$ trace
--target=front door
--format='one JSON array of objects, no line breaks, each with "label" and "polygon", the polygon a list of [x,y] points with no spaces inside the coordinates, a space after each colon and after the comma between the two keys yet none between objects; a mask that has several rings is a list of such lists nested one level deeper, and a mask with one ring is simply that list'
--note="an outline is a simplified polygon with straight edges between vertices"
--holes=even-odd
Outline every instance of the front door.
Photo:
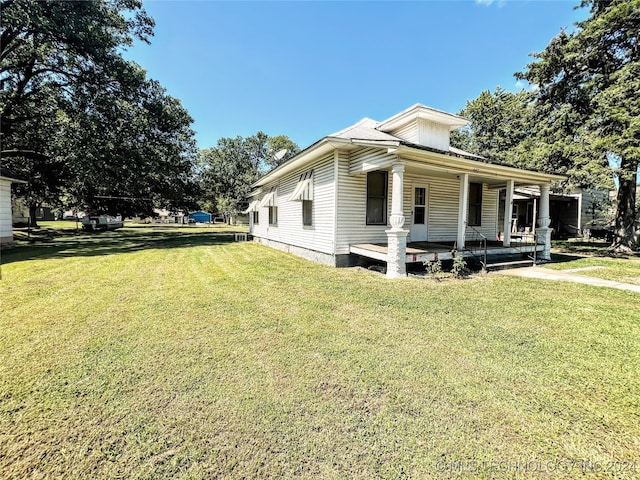
[{"label": "front door", "polygon": [[413,186],[413,196],[412,221],[410,233],[410,239],[412,242],[427,241],[427,187],[422,185]]}]

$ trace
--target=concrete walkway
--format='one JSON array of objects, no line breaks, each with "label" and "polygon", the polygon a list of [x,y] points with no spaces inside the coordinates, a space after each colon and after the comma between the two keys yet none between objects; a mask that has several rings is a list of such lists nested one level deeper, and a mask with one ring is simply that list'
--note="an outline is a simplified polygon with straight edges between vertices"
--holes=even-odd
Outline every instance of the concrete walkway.
[{"label": "concrete walkway", "polygon": [[528,267],[524,268],[517,268],[497,271],[493,273],[504,275],[525,277],[532,278],[537,278],[549,280],[566,281],[591,285],[632,291],[640,293],[640,285],[622,283],[614,281],[579,275],[575,275],[568,271],[562,271],[554,270],[538,267]]}]

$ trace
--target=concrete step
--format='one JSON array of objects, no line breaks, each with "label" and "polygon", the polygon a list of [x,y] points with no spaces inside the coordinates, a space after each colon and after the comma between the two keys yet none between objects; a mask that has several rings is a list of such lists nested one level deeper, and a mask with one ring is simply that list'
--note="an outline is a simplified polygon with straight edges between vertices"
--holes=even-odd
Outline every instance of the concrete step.
[{"label": "concrete step", "polygon": [[525,260],[509,261],[504,262],[492,263],[487,263],[485,269],[488,271],[493,271],[517,268],[529,267],[533,266],[533,260],[529,259]]}]

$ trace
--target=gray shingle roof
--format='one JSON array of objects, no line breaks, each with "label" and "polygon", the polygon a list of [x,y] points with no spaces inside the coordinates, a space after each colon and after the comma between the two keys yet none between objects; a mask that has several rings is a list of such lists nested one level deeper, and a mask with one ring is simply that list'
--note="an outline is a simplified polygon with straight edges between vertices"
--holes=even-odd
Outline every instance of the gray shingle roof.
[{"label": "gray shingle roof", "polygon": [[381,141],[402,141],[401,139],[392,135],[379,131],[375,127],[380,123],[369,118],[364,118],[355,124],[331,135],[329,137],[349,139]]}]

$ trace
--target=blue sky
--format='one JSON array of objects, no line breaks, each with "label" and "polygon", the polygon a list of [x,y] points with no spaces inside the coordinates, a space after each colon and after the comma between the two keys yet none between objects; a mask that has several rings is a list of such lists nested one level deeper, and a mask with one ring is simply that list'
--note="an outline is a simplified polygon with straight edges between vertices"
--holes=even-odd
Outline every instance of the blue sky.
[{"label": "blue sky", "polygon": [[238,2],[174,0],[146,0],[143,6],[157,22],[151,44],[137,43],[124,54],[126,58],[136,61],[173,96],[180,99],[195,120],[193,127],[200,148],[213,147],[220,137],[250,136],[260,130],[270,135],[287,135],[302,148],[365,117],[382,120],[417,103],[455,113],[485,90],[493,91],[498,85],[515,92],[521,88],[513,75],[531,61],[530,53],[542,50],[561,28],[571,29],[574,23],[589,16],[587,11],[573,9],[579,1],[516,1],[512,0],[391,2],[377,1],[288,1]]}]

